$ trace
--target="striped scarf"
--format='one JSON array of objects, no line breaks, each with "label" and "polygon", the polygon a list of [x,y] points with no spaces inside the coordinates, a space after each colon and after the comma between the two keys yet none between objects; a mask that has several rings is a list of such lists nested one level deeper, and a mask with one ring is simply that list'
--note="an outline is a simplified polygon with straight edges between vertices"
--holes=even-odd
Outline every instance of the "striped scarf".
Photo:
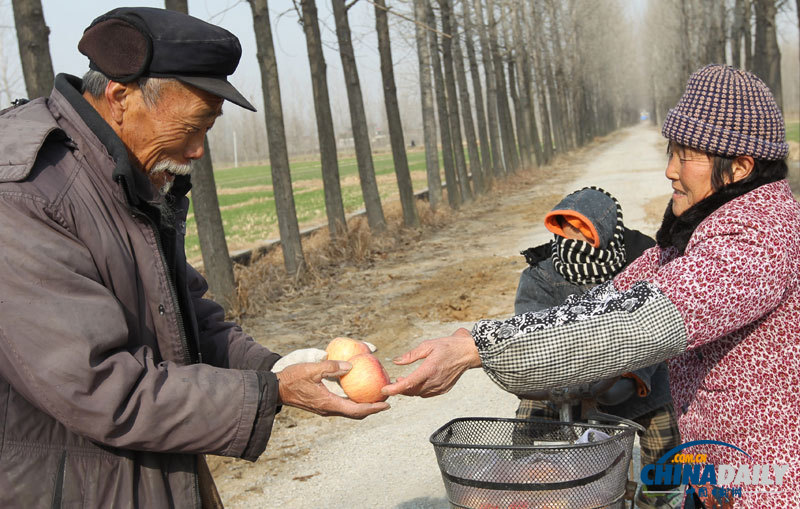
[{"label": "striped scarf", "polygon": [[556,271],[568,281],[575,284],[598,284],[609,280],[625,266],[626,256],[624,245],[624,229],[622,219],[622,212],[620,204],[615,200],[617,208],[617,221],[612,239],[605,248],[595,248],[590,244],[581,240],[568,239],[559,235],[555,235],[555,240],[551,243],[552,249],[551,257]]}]

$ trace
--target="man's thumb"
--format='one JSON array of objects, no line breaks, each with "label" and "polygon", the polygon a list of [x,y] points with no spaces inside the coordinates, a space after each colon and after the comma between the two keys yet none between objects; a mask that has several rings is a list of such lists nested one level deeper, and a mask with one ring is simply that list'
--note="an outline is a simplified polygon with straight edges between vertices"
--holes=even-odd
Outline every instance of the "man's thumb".
[{"label": "man's thumb", "polygon": [[340,377],[347,373],[353,367],[349,362],[343,361],[326,360],[319,363],[319,371],[316,377],[320,382],[323,378],[332,377]]}]

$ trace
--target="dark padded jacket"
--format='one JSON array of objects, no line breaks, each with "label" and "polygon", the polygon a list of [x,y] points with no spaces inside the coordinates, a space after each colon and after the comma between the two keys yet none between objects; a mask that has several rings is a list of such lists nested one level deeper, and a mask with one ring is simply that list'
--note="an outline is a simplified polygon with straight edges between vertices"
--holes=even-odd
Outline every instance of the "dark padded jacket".
[{"label": "dark padded jacket", "polygon": [[266,446],[277,405],[277,379],[268,370],[280,356],[255,342],[234,324],[224,322],[222,308],[202,296],[208,288],[201,275],[185,262],[183,239],[188,201],[184,195],[188,182],[176,183],[174,198],[180,209],[173,225],[160,225],[160,216],[148,201],[155,197],[146,175],[132,168],[122,142],[80,94],[80,79],[60,74],[50,98],[41,98],[0,114],[0,139],[4,140],[0,169],[0,489],[0,507],[199,507],[197,454],[208,453],[255,460]]},{"label": "dark padded jacket", "polygon": [[[568,281],[556,271],[551,258],[551,244],[547,243],[528,250],[528,260],[531,265],[524,270],[520,278],[515,301],[515,315],[537,311],[562,304],[567,297],[574,294],[583,294],[596,285],[576,284]],[[635,376],[650,390],[646,397],[633,396],[622,404],[611,406],[598,406],[601,411],[626,418],[634,419],[671,402],[668,368],[664,362],[634,371]],[[638,231],[625,228],[624,235],[624,242],[626,253],[626,266],[644,252],[655,244],[654,240]]]}]

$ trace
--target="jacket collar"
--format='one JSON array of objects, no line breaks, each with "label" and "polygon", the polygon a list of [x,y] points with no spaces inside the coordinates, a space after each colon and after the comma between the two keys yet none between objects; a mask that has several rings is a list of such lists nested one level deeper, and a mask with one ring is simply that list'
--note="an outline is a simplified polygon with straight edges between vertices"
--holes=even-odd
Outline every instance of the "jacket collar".
[{"label": "jacket collar", "polygon": [[784,179],[776,180],[765,178],[747,182],[741,182],[730,184],[693,205],[679,216],[675,216],[672,210],[672,200],[668,204],[662,222],[656,236],[657,243],[662,249],[675,248],[679,254],[683,255],[695,230],[708,217],[721,207],[750,193],[759,190],[763,192],[786,192],[789,183]]},{"label": "jacket collar", "polygon": [[[152,203],[161,199],[146,174],[132,165],[126,148],[122,141],[108,124],[98,113],[83,97],[80,91],[82,87],[82,79],[68,74],[58,74],[55,80],[55,86],[54,95],[60,94],[102,144],[115,163],[111,178],[116,182],[121,184],[129,204],[134,207],[141,207],[143,203]],[[176,198],[186,195],[191,187],[189,176],[177,176],[170,192]]]}]

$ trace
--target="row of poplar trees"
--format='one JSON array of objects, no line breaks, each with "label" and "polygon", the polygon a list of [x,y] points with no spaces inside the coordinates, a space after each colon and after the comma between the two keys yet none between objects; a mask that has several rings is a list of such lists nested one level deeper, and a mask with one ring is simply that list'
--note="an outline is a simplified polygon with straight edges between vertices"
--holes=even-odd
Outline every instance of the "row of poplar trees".
[{"label": "row of poplar trees", "polygon": [[[660,125],[666,110],[677,102],[684,88],[686,77],[701,66],[710,63],[724,63],[751,71],[763,79],[772,91],[779,105],[783,105],[781,62],[776,18],[781,9],[791,9],[790,0],[661,0],[649,2],[645,16],[645,31],[644,44],[650,56],[649,67],[653,121]],[[797,11],[797,22],[800,29],[800,0],[794,0]]]},{"label": "row of poplar trees", "polygon": [[[419,80],[430,207],[435,210],[442,205],[443,197],[439,155],[441,151],[448,207],[456,209],[491,188],[493,180],[527,167],[547,164],[557,153],[569,150],[637,119],[641,101],[632,100],[626,70],[631,66],[647,67],[624,25],[624,0],[406,0],[401,12],[391,10],[384,0],[364,0],[373,4],[384,96],[392,152],[405,226],[416,227],[419,223],[406,154],[397,96],[389,33],[389,17],[413,27],[419,65]],[[279,79],[267,0],[250,0],[261,76],[273,190],[286,273],[300,274],[305,263],[293,196]],[[306,40],[311,73],[328,226],[332,238],[344,238],[347,228],[340,186],[337,153],[316,0],[293,0]],[[364,106],[347,12],[359,0],[331,0],[347,94],[357,162],[369,228],[376,233],[387,227],[375,176]],[[217,199],[208,140],[203,159],[194,162],[192,199],[206,274],[213,294],[227,309],[234,302],[236,289]],[[48,95],[54,79],[41,0],[12,0],[24,76],[29,97]],[[722,14],[721,32],[730,45],[735,36],[738,47],[758,51],[767,44],[755,37],[755,50],[741,33],[743,22],[750,26],[750,18],[737,18],[731,31],[724,28],[727,4],[735,1],[736,12],[744,12],[743,3],[759,12],[771,12],[774,38],[774,6],[782,0],[651,0],[647,11],[653,22],[666,12],[679,12],[687,23],[698,19],[697,12]],[[694,30],[686,36],[680,25],[667,34],[682,51],[653,46],[649,65],[659,61],[655,56],[669,54],[670,65],[681,67],[671,78],[679,83],[663,93],[655,89],[664,83],[653,70],[652,97],[656,116],[681,88],[697,63],[713,58],[711,35],[699,42]],[[187,0],[165,0],[165,8],[188,13]],[[708,9],[705,4],[719,6],[719,10]]]}]

